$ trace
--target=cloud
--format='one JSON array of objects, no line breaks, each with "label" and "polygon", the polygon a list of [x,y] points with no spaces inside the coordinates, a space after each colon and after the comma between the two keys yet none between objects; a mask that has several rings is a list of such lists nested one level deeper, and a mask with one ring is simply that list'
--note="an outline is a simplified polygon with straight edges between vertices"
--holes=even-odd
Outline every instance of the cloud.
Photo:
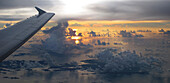
[{"label": "cloud", "polygon": [[12,15],[0,15],[0,20],[7,21],[16,21],[21,20],[26,16],[20,15],[16,15],[10,16]]},{"label": "cloud", "polygon": [[21,8],[25,8],[37,6],[43,6],[44,7],[49,6],[49,7],[54,5],[52,4],[51,0],[0,0],[0,9],[10,9]]},{"label": "cloud", "polygon": [[169,12],[170,6],[170,1],[166,1],[164,0],[162,1],[114,1],[98,3],[91,5],[90,4],[88,8],[92,11],[94,11],[93,16],[97,16],[99,18],[93,18],[91,19],[95,19],[116,20],[169,20],[170,18],[170,10]]},{"label": "cloud", "polygon": [[[37,12],[34,8],[36,6],[37,6],[45,10],[50,11],[54,6],[54,2],[53,4],[54,0],[52,3],[52,0],[0,0],[0,20],[5,21],[10,21],[21,20],[29,17],[38,13]],[[58,0],[55,0],[56,3],[60,4]]]},{"label": "cloud", "polygon": [[[62,0],[0,0],[0,20],[7,20],[5,19],[12,20],[23,19],[36,13],[35,9],[33,9],[34,6],[38,6],[45,10],[55,12],[56,14],[53,20],[62,20],[60,19],[69,20],[169,20],[170,18],[170,10],[169,12],[170,6],[170,0],[125,0],[113,0],[115,1],[107,0],[100,0],[99,2],[91,3],[87,4],[86,6],[82,8],[83,12],[79,13],[68,13],[71,12],[75,12],[80,10],[73,9],[80,6],[78,6],[72,7],[75,5],[71,5],[71,11],[68,8],[66,12],[65,8],[64,10],[65,6],[70,6],[70,5],[66,4],[65,3],[64,5]],[[21,15],[22,17],[21,19],[21,17],[13,19],[14,15],[15,16],[18,15],[17,17]],[[1,17],[5,15],[12,18]],[[78,1],[77,4],[79,4]],[[25,18],[24,16],[25,14]]]}]

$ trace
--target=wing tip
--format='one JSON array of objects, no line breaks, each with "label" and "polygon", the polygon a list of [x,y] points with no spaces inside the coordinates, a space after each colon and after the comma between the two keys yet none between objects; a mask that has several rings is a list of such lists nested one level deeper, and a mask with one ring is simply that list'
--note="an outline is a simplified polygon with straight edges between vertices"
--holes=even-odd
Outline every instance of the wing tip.
[{"label": "wing tip", "polygon": [[47,12],[43,10],[38,7],[35,7],[38,12],[39,12],[39,16]]}]

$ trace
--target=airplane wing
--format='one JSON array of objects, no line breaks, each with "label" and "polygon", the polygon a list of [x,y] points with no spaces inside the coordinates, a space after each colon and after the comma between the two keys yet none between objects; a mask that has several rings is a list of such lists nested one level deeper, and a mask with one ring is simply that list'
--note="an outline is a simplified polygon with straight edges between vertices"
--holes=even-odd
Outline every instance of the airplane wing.
[{"label": "airplane wing", "polygon": [[36,15],[31,17],[12,26],[8,28],[1,30],[0,31],[0,62],[1,62],[16,50],[21,46],[27,41],[36,33],[55,15],[56,14],[52,13],[47,13],[43,10],[37,7],[35,7],[39,13],[39,15]]}]

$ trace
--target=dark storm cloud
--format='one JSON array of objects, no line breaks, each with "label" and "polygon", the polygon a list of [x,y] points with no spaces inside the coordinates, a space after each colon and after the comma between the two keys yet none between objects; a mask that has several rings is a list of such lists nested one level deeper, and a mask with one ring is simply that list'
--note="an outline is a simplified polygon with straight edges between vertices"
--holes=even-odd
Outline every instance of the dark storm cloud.
[{"label": "dark storm cloud", "polygon": [[49,6],[49,7],[53,5],[51,1],[49,0],[0,0],[0,9],[8,9],[21,8],[29,7],[40,6]]},{"label": "dark storm cloud", "polygon": [[97,16],[97,18],[93,18],[93,19],[97,19],[114,20],[170,20],[170,5],[170,1],[167,1],[163,0],[161,1],[120,1],[104,2],[100,3],[91,5],[89,5],[89,9],[97,13],[93,15],[95,16],[93,17]]}]

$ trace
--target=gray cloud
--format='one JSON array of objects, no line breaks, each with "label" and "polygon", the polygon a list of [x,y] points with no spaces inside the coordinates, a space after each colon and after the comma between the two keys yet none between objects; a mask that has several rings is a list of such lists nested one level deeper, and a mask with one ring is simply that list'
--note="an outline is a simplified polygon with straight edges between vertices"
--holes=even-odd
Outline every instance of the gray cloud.
[{"label": "gray cloud", "polygon": [[0,18],[0,20],[7,21],[17,21],[23,19],[21,18]]},{"label": "gray cloud", "polygon": [[[0,0],[0,20],[8,21],[21,20],[26,18],[32,15],[32,14],[36,14],[38,12],[33,8],[36,6],[37,6],[43,9],[49,11],[47,10],[51,10],[54,6],[53,2],[56,2],[55,5],[62,4],[57,0],[56,0],[52,2],[52,0]],[[59,4],[56,4],[57,3]]]},{"label": "gray cloud", "polygon": [[21,8],[25,8],[37,6],[44,6],[42,7],[50,6],[48,7],[53,6],[52,2],[49,0],[0,0],[0,9],[10,9]]},{"label": "gray cloud", "polygon": [[[24,17],[26,17],[25,15],[0,15],[0,20],[3,20],[3,21],[18,21],[18,20],[23,20]],[[28,17],[28,16],[27,17]]]},{"label": "gray cloud", "polygon": [[[22,19],[32,14],[29,13],[37,13],[33,9],[34,6],[38,6],[48,11],[52,11],[56,13],[55,18],[54,16],[53,20],[62,20],[60,19],[69,20],[170,20],[170,10],[169,12],[170,6],[170,0],[143,0],[145,1],[139,0],[134,0],[116,1],[112,1],[104,0],[101,2],[90,4],[86,7],[87,11],[87,12],[74,15],[66,14],[65,15],[62,8],[65,6],[61,1],[57,0],[0,0],[0,20],[13,20]],[[18,9],[21,8],[32,8],[31,10],[27,10],[23,9],[19,10],[12,10],[14,9]],[[12,14],[4,16],[5,14],[6,13]],[[15,16],[18,15],[17,17],[13,19],[14,15]],[[23,16],[19,17],[22,13]]]},{"label": "gray cloud", "polygon": [[170,10],[169,12],[170,6],[170,1],[166,1],[165,0],[161,1],[124,1],[126,2],[121,1],[117,1],[105,2],[91,5],[90,4],[88,8],[93,11],[97,13],[94,14],[94,16],[98,16],[98,18],[92,18],[95,19],[116,20],[169,20],[170,18]]}]

